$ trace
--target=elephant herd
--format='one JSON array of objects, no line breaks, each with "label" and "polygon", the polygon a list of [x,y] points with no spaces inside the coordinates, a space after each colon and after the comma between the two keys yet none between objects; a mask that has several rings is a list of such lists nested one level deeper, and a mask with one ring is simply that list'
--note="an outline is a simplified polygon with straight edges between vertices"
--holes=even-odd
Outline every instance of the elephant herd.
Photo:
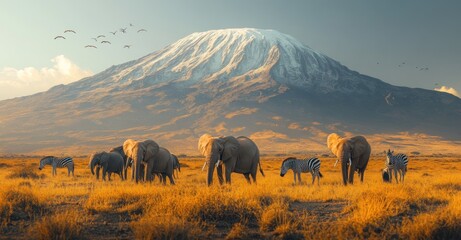
[{"label": "elephant herd", "polygon": [[[127,168],[131,167],[132,173],[130,178],[137,183],[141,181],[153,181],[155,176],[159,176],[164,185],[168,176],[170,184],[174,184],[174,169],[180,170],[179,159],[165,148],[159,146],[154,140],[136,141],[128,138],[121,146],[112,149],[108,152],[99,152],[91,155],[89,165],[93,176],[95,166],[97,166],[96,178],[99,178],[99,169],[103,169],[103,180],[105,175],[113,173],[119,174],[122,179],[127,179]],[[231,136],[219,137],[214,137],[208,134],[203,134],[198,141],[198,149],[205,160],[202,171],[207,170],[207,176],[206,180],[208,185],[212,185],[215,168],[219,183],[231,183],[231,172],[243,174],[248,183],[251,183],[251,178],[255,184],[258,169],[264,177],[264,172],[261,167],[259,150],[256,144],[250,139],[244,136],[236,137]],[[357,172],[362,183],[371,152],[371,146],[363,136],[357,136],[349,138],[341,138],[337,133],[331,133],[327,139],[327,146],[337,158],[335,166],[340,160],[343,185],[352,184],[354,179],[354,173]]]},{"label": "elephant herd", "polygon": [[167,176],[169,178],[170,184],[175,185],[173,175],[176,168],[179,172],[180,170],[179,160],[175,155],[170,153],[166,148],[159,146],[154,140],[137,141],[129,139],[124,142],[122,146],[116,147],[107,152],[98,152],[91,155],[89,161],[89,166],[93,175],[94,175],[94,169],[96,166],[96,177],[99,178],[99,174],[100,168],[102,168],[104,181],[107,172],[110,181],[110,174],[113,173],[118,174],[122,180],[127,178],[127,170],[130,166],[132,170],[132,180],[136,181],[137,184],[139,180],[149,181],[153,181],[156,174],[165,185]]}]

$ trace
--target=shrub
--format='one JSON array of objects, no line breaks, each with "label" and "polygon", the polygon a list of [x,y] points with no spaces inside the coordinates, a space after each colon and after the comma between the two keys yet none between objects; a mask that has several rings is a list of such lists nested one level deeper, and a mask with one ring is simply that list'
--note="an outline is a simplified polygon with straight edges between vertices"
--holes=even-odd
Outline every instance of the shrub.
[{"label": "shrub", "polygon": [[194,239],[199,238],[201,232],[201,228],[197,222],[190,221],[174,216],[157,215],[151,212],[151,213],[145,215],[138,221],[131,224],[136,239],[179,239],[177,240],[186,239]]},{"label": "shrub", "polygon": [[249,233],[249,229],[244,224],[240,223],[235,223],[232,228],[226,237],[226,239],[250,239],[251,237]]},{"label": "shrub", "polygon": [[285,202],[281,201],[277,201],[270,205],[265,209],[264,209],[260,219],[260,227],[262,231],[273,231],[279,226],[284,224],[288,224],[292,221],[291,220],[293,217],[292,213],[288,210],[288,204]]},{"label": "shrub", "polygon": [[1,224],[4,225],[10,221],[21,220],[29,219],[34,217],[34,215],[39,214],[43,209],[43,204],[41,204],[36,196],[32,193],[30,189],[24,188],[13,188],[3,191],[0,195],[0,214]]},{"label": "shrub", "polygon": [[42,219],[31,226],[29,230],[29,236],[34,239],[41,239],[45,240],[50,239],[79,239],[83,238],[82,231],[82,221],[83,223],[82,215],[75,211],[69,211],[65,212],[56,214],[50,216],[46,216]]},{"label": "shrub", "polygon": [[8,178],[16,178],[33,179],[37,179],[41,177],[41,176],[37,174],[35,169],[31,167],[26,167],[24,168],[17,168],[12,171],[7,177]]}]

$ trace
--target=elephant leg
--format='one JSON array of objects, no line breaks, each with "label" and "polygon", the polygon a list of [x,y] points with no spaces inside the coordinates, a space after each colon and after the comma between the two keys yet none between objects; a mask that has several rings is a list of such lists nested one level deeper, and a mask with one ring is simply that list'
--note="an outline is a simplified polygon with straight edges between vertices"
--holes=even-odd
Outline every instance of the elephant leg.
[{"label": "elephant leg", "polygon": [[301,176],[301,172],[299,172],[297,173],[298,179],[298,184],[301,185],[302,185]]},{"label": "elephant leg", "polygon": [[217,172],[218,178],[220,185],[222,185],[224,181],[223,176],[223,171],[222,167],[223,169],[222,165],[219,165],[217,168]]},{"label": "elephant leg", "polygon": [[352,159],[350,168],[349,181],[350,184],[353,184],[354,176],[354,174],[356,170],[356,166],[358,159]]},{"label": "elephant leg", "polygon": [[[175,185],[175,184],[174,180],[173,175],[169,174],[167,175],[170,181],[170,185]],[[164,179],[164,182],[166,182],[166,179]]]},{"label": "elephant leg", "polygon": [[103,168],[103,178],[102,176],[104,182],[106,179],[106,169]]},{"label": "elephant leg", "polygon": [[135,180],[134,179],[135,173],[135,168],[133,167],[131,167],[131,181]]},{"label": "elephant leg", "polygon": [[360,179],[363,184],[364,174],[365,170],[362,170],[360,175]]},{"label": "elephant leg", "polygon": [[99,180],[100,172],[100,167],[98,167],[100,166],[96,167],[96,179]]},{"label": "elephant leg", "polygon": [[226,166],[225,171],[226,183],[231,184],[231,169],[227,167]]},{"label": "elephant leg", "polygon": [[149,167],[148,165],[146,166],[145,164],[144,169],[144,174],[143,172],[144,176],[143,174],[144,181],[152,181],[152,178],[150,172],[148,171]]},{"label": "elephant leg", "polygon": [[111,172],[108,172],[108,181],[111,181]]},{"label": "elephant leg", "polygon": [[252,172],[251,175],[252,179],[255,184],[257,183],[256,180],[256,171]]},{"label": "elephant leg", "polygon": [[164,185],[166,185],[166,174],[161,173],[161,175],[159,172],[158,176],[160,180],[160,182]]},{"label": "elephant leg", "polygon": [[247,183],[251,184],[251,179],[250,181],[249,173],[245,173],[244,175],[246,180],[247,180]]},{"label": "elephant leg", "polygon": [[293,172],[294,180],[294,185],[296,185],[297,179],[296,180],[297,175],[296,177],[297,173],[295,172]]}]

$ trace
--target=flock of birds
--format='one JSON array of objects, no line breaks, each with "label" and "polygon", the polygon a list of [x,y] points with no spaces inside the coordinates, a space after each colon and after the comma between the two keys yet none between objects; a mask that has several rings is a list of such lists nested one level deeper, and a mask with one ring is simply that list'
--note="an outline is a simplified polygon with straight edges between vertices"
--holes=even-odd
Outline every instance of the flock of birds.
[{"label": "flock of birds", "polygon": [[[427,67],[420,67],[416,66],[416,69],[419,69],[419,71],[427,71],[430,69]],[[406,63],[407,62],[403,62],[397,65],[399,67],[403,67]],[[380,64],[378,61],[377,64]]]},{"label": "flock of birds", "polygon": [[[106,36],[102,34],[92,38],[91,39],[102,44],[112,44],[110,41],[106,40]],[[119,30],[112,31],[108,32],[114,36],[118,33],[125,34],[127,33],[127,31],[128,27],[121,27]],[[76,30],[68,29],[64,31],[64,34],[77,34]],[[54,37],[54,40],[62,39],[66,40],[66,37],[62,35],[57,35],[59,36]],[[92,44],[89,44],[84,46],[84,48],[97,48],[97,46]],[[137,33],[147,32],[147,30],[143,28],[137,30]],[[132,45],[123,45],[123,48],[127,48],[129,49]],[[134,27],[134,25],[130,23],[129,28]]]}]

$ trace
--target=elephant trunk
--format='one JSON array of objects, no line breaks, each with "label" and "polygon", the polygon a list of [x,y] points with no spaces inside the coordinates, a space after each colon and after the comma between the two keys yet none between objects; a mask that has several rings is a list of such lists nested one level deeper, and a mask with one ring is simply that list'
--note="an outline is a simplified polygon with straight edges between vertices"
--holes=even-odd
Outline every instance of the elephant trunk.
[{"label": "elephant trunk", "polygon": [[135,153],[134,159],[134,163],[132,167],[133,167],[134,171],[134,174],[135,182],[138,183],[140,176],[140,172],[141,162],[143,159],[142,149],[140,147]]},{"label": "elephant trunk", "polygon": [[[341,161],[342,171],[343,181],[344,185],[347,185],[348,177],[350,177],[348,173],[348,169],[350,168],[352,169],[350,165],[351,165],[351,156],[350,152],[349,152],[344,149],[342,152],[343,153],[339,156]],[[353,174],[353,172],[349,173],[352,174]]]},{"label": "elephant trunk", "polygon": [[213,179],[213,175],[215,168],[215,164],[217,160],[217,156],[215,156],[211,155],[213,156],[208,156],[206,157],[206,161],[208,164],[208,171],[207,184],[209,187],[212,183]]},{"label": "elephant trunk", "polygon": [[93,157],[90,162],[90,167],[92,175],[95,175],[94,168],[95,167],[97,158]]}]

